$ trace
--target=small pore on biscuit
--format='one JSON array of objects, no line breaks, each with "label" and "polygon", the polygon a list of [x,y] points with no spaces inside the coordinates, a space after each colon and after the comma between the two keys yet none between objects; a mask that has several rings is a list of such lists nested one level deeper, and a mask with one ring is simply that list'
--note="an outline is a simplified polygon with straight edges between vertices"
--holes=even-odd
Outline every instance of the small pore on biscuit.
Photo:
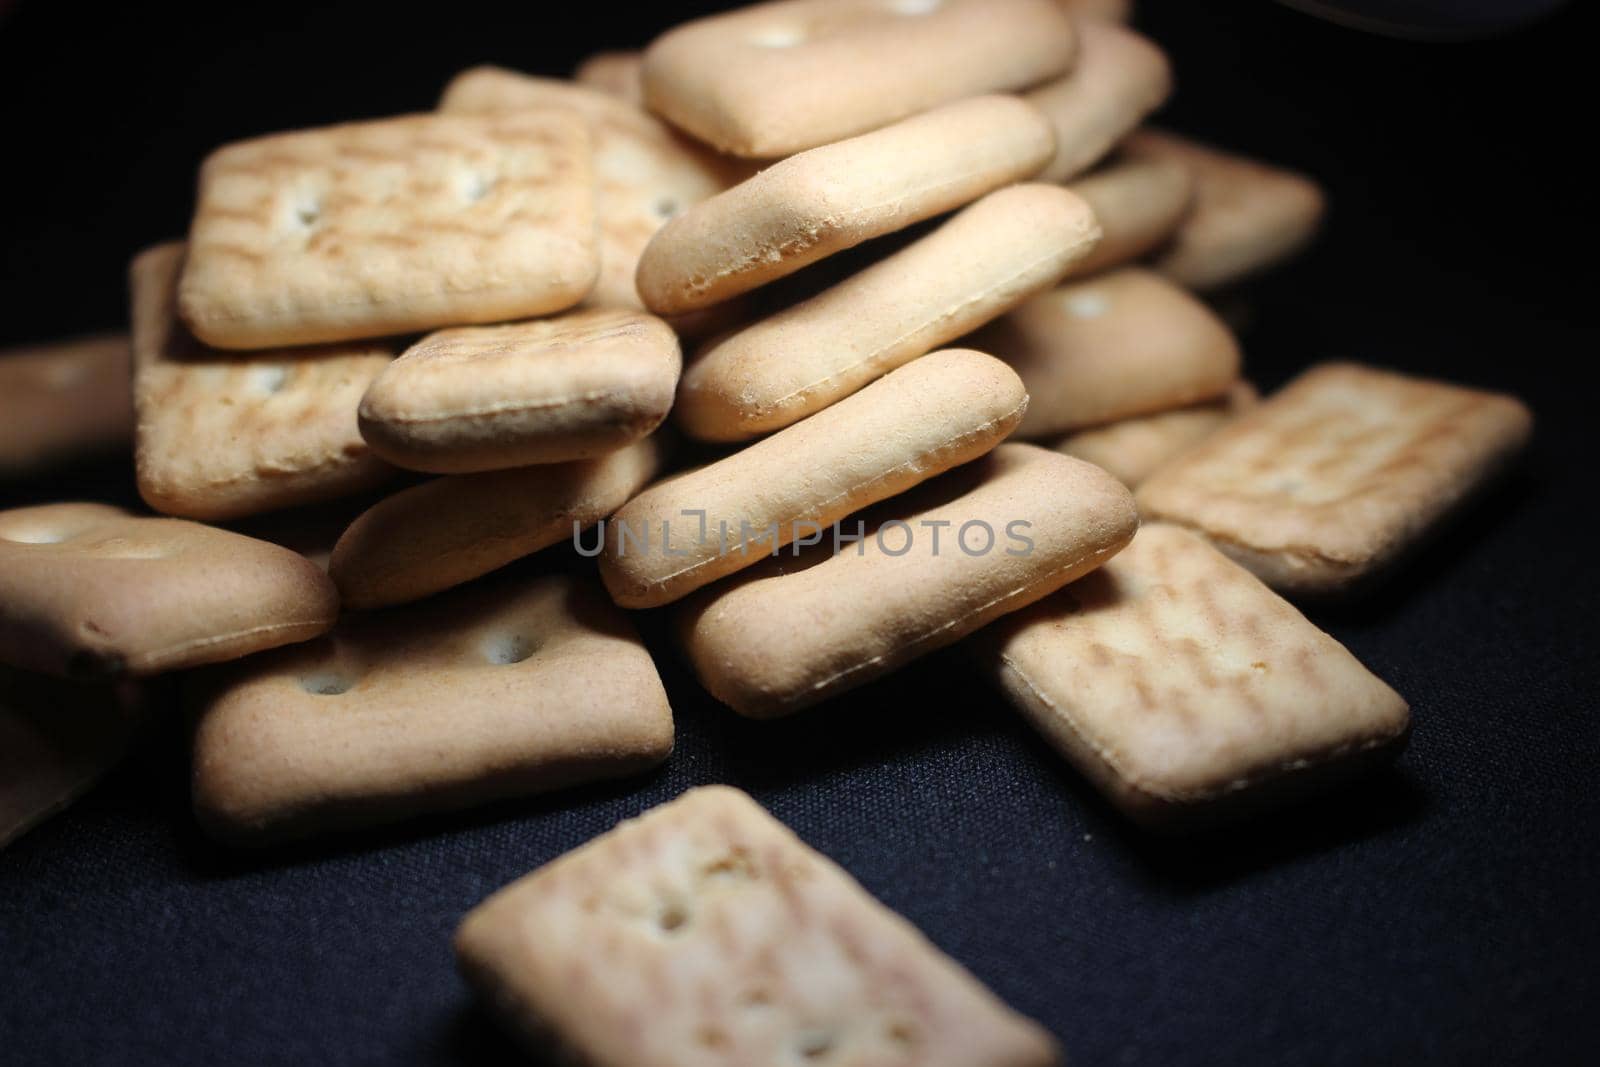
[{"label": "small pore on biscuit", "polygon": [[811,1029],[800,1032],[796,1039],[795,1048],[803,1062],[815,1062],[823,1059],[833,1052],[836,1045],[836,1036],[832,1031],[823,1029]]},{"label": "small pore on biscuit", "polygon": [[494,634],[483,643],[482,652],[488,662],[498,665],[509,665],[524,661],[531,657],[537,649],[536,643],[525,635],[512,633]]},{"label": "small pore on biscuit", "polygon": [[60,544],[70,539],[71,535],[56,529],[44,527],[25,527],[19,530],[12,530],[0,533],[0,540],[22,544]]},{"label": "small pore on biscuit", "polygon": [[286,383],[288,375],[287,367],[279,366],[263,366],[253,370],[251,377],[251,385],[262,394],[270,395],[278,393]]},{"label": "small pore on biscuit", "polygon": [[1091,290],[1078,293],[1069,298],[1067,306],[1070,313],[1076,318],[1089,319],[1100,317],[1109,309],[1109,301],[1105,294]]},{"label": "small pore on biscuit", "polygon": [[493,192],[497,184],[497,180],[494,176],[476,172],[470,172],[465,185],[464,194],[466,201],[475,203],[484,199]]},{"label": "small pore on biscuit", "polygon": [[312,695],[331,696],[341,695],[354,686],[352,680],[344,676],[333,673],[318,673],[301,678],[301,686],[304,691]]},{"label": "small pore on biscuit", "polygon": [[669,220],[677,215],[680,210],[680,205],[677,199],[669,196],[665,196],[658,199],[653,206],[654,213],[663,220]]}]

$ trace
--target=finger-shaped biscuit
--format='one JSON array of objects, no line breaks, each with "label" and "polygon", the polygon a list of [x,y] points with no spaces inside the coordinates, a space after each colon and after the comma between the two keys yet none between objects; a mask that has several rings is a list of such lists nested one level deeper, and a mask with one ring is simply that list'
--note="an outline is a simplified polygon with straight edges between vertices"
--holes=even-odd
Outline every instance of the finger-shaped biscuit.
[{"label": "finger-shaped biscuit", "polygon": [[1191,169],[1196,189],[1194,209],[1153,261],[1154,268],[1181,284],[1197,290],[1214,290],[1270,267],[1296,253],[1315,236],[1325,210],[1325,197],[1318,183],[1303,175],[1193,142],[1165,132],[1147,129],[1130,136],[1125,149],[1133,158],[1174,161]]},{"label": "finger-shaped biscuit", "polygon": [[1388,567],[1521,451],[1532,431],[1532,415],[1516,398],[1349,364],[1327,364],[1314,368],[1146,480],[1138,490],[1139,505],[1146,518],[1166,520],[1195,529],[1274,588],[1292,594],[1338,593]]},{"label": "finger-shaped biscuit", "polygon": [[1087,20],[1079,24],[1080,58],[1066,77],[1028,92],[1024,97],[1048,118],[1056,131],[1057,155],[1038,177],[1045,181],[1066,181],[1089,169],[1166,100],[1172,91],[1171,67],[1162,51],[1145,37],[1111,22]]},{"label": "finger-shaped biscuit", "polygon": [[997,360],[978,352],[951,349],[916,360],[848,398],[723,460],[672,478],[632,499],[608,525],[600,572],[612,596],[624,607],[644,608],[664,605],[718,578],[756,563],[780,546],[813,536],[842,517],[988,452],[1014,429],[1028,402],[1018,376]]},{"label": "finger-shaped biscuit", "polygon": [[325,639],[248,661],[224,674],[205,697],[195,733],[193,798],[197,817],[211,834],[237,844],[258,844],[405,818],[636,773],[664,761],[674,744],[671,710],[652,661],[629,624],[592,580],[551,573],[461,590],[420,607],[348,617]]},{"label": "finger-shaped biscuit", "polygon": [[440,111],[481,114],[532,108],[568,108],[583,116],[589,126],[593,142],[600,266],[597,281],[583,304],[594,307],[643,308],[634,283],[639,259],[652,236],[666,221],[699,202],[749,176],[748,166],[718,157],[627,102],[567,82],[524,75],[489,65],[467,70],[453,79],[440,100]]},{"label": "finger-shaped biscuit", "polygon": [[1099,465],[1132,489],[1151,474],[1227,424],[1258,402],[1257,392],[1248,382],[1238,381],[1218,400],[1119,420],[1106,425],[1073,432],[1047,445],[1053,449]]},{"label": "finger-shaped biscuit", "polygon": [[991,96],[969,99],[918,115],[877,131],[796,155],[697,205],[666,224],[654,235],[639,263],[636,286],[647,307],[661,314],[677,314],[715,304],[784,276],[835,253],[968,203],[989,191],[1036,174],[1054,152],[1054,136],[1048,122],[1036,109],[1016,97]]},{"label": "finger-shaped biscuit", "polygon": [[570,308],[587,295],[597,275],[592,150],[585,122],[570,110],[532,109],[489,115],[417,115],[278,134],[227,146],[211,154],[203,166],[178,301],[183,318],[202,340],[217,347],[249,349],[374,337],[447,326],[526,318]]},{"label": "finger-shaped biscuit", "polygon": [[581,62],[573,73],[574,81],[642,108],[644,102],[643,81],[643,53],[639,51],[602,51],[591,55]]},{"label": "finger-shaped biscuit", "polygon": [[181,242],[153,247],[136,257],[130,269],[134,351],[134,404],[137,414],[135,462],[139,493],[152,508],[171,515],[210,520],[233,518],[347,495],[378,485],[393,473],[388,465],[372,455],[357,429],[356,407],[369,384],[393,358],[397,347],[391,340],[236,354],[211,350],[194,339],[176,313],[176,291],[185,251]]},{"label": "finger-shaped biscuit", "polygon": [[748,158],[776,158],[855,136],[942,104],[986,93],[1022,89],[1064,73],[1073,61],[1075,41],[1071,22],[1045,0],[788,0],[755,5],[681,25],[659,38],[646,50],[643,71],[645,97],[650,108],[721,151]]},{"label": "finger-shaped biscuit", "polygon": [[133,414],[129,391],[130,345],[128,334],[119,332],[0,351],[0,476],[29,474],[71,459],[125,447],[132,440]]},{"label": "finger-shaped biscuit", "polygon": [[1250,574],[1196,536],[1177,527],[1153,523],[1142,528],[1127,549],[1092,574],[986,630],[975,638],[983,666],[1036,728],[1123,811],[1141,823],[1187,823],[1259,806],[1391,758],[1408,736],[1407,703],[1339,644]]},{"label": "finger-shaped biscuit", "polygon": [[680,635],[698,677],[712,694],[741,714],[758,718],[781,717],[889,673],[917,657],[954,642],[996,618],[1043,597],[1103,563],[1130,541],[1138,522],[1131,496],[1113,477],[1093,465],[1031,446],[1008,444],[881,510],[887,516],[859,540],[828,555],[822,545],[811,560],[773,559],[727,585],[710,589],[686,604],[679,618]]},{"label": "finger-shaped biscuit", "polygon": [[381,371],[359,402],[360,432],[376,454],[404,468],[439,473],[466,473],[592,458],[614,451],[653,432],[671,408],[682,365],[677,336],[667,324],[645,313],[619,309],[593,309],[542,320],[488,327],[466,327],[439,331],[422,339]]},{"label": "finger-shaped biscuit", "polygon": [[1031,299],[969,338],[968,344],[1006,360],[1022,377],[1030,397],[1029,409],[1017,432],[1020,437],[1050,437],[1083,427],[1184,405],[1219,396],[1239,377],[1240,349],[1229,330],[1204,304],[1172,283],[1145,269],[1127,268],[1066,285]]},{"label": "finger-shaped biscuit", "polygon": [[1098,231],[1089,207],[1066,190],[1046,185],[1018,185],[989,194],[919,240],[815,296],[711,345],[689,364],[681,386],[674,420],[691,436],[710,441],[743,440],[790,425],[852,393],[887,372],[979,326],[1055,282],[1094,245]]},{"label": "finger-shaped biscuit", "polygon": [[538,1056],[560,1050],[593,1067],[725,1067],[816,1063],[932,1067],[1050,1067],[1061,1061],[1054,1040],[1040,1027],[1015,1013],[836,865],[807,846],[745,794],[729,787],[699,788],[618,827],[496,893],[465,917],[454,941],[462,973]]},{"label": "finger-shaped biscuit", "polygon": [[1172,236],[1191,211],[1196,187],[1188,168],[1174,161],[1118,158],[1111,163],[1067,186],[1090,205],[1102,230],[1102,237],[1093,250],[1069,270],[1069,277],[1089,277],[1142,258]]},{"label": "finger-shaped biscuit", "polygon": [[317,636],[333,625],[338,613],[338,595],[325,574],[298,553],[241,535],[183,520],[139,517],[105,504],[71,503],[0,511],[0,662],[45,673],[84,678],[143,675],[225,660]]},{"label": "finger-shaped biscuit", "polygon": [[131,683],[87,685],[0,667],[0,849],[75,801],[124,756],[138,724],[136,686]]},{"label": "finger-shaped biscuit", "polygon": [[649,438],[594,460],[440,478],[412,487],[379,502],[356,519],[335,544],[328,569],[348,609],[368,609],[413,601],[465,582],[559,542],[612,514],[657,474],[664,454],[660,439]]}]

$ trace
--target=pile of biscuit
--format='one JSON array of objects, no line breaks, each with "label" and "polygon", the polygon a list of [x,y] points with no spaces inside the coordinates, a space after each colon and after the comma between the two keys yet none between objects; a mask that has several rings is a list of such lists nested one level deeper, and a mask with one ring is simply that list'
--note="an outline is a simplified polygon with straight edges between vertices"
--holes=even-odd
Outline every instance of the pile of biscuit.
[{"label": "pile of biscuit", "polygon": [[[1324,200],[1307,178],[1141,125],[1172,91],[1160,49],[1121,22],[1126,5],[1065,0],[783,0],[678,26],[638,54],[602,53],[568,82],[481,66],[454,79],[435,112],[279,134],[221,147],[203,164],[188,238],[141,252],[131,263],[131,335],[66,343],[0,359],[0,465],[15,473],[132,436],[138,491],[155,516],[83,501],[0,512],[1,843],[70,800],[121,753],[143,716],[137,679],[186,670],[196,818],[219,840],[254,846],[648,771],[670,757],[675,733],[667,693],[626,612],[665,607],[685,657],[712,696],[746,717],[788,716],[953,645],[1117,806],[1138,822],[1183,827],[1300,794],[1394,755],[1410,730],[1406,702],[1284,599],[1340,594],[1375,582],[1523,447],[1532,420],[1515,399],[1355,365],[1320,365],[1263,400],[1241,375],[1240,344],[1203,298],[1285,259],[1317,230]],[[462,968],[534,1043],[561,1042],[589,1063],[1055,1063],[1056,1046],[736,790],[699,790],[578,850],[490,900],[461,927]]]}]

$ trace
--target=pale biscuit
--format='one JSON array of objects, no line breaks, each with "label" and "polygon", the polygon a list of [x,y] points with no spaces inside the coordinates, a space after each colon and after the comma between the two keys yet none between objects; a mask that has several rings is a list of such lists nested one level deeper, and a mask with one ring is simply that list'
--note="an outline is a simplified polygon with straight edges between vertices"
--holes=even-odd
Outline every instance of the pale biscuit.
[{"label": "pale biscuit", "polygon": [[665,322],[643,313],[619,309],[592,309],[548,319],[499,326],[454,328],[428,335],[383,369],[366,391],[359,406],[360,432],[376,454],[400,467],[437,473],[466,473],[592,458],[614,451],[649,434],[663,421],[672,405],[682,363],[677,336]]},{"label": "pale biscuit", "polygon": [[392,475],[392,468],[371,454],[358,429],[355,409],[368,386],[396,354],[395,343],[379,341],[237,354],[210,350],[195,340],[176,315],[176,291],[185,251],[180,242],[151,247],[134,259],[130,272],[135,360],[133,392],[137,416],[135,462],[139,492],[150,507],[168,514],[207,520],[227,519],[338,497],[375,487]]},{"label": "pale biscuit", "polygon": [[886,372],[968,332],[1052,284],[1093,247],[1099,231],[1088,205],[1062,188],[1020,184],[990,194],[943,223],[937,230],[818,294],[709,346],[687,367],[675,411],[675,422],[691,436],[710,441],[743,440],[789,425],[847,396]]},{"label": "pale biscuit", "polygon": [[1143,823],[1189,823],[1295,795],[1393,756],[1406,739],[1410,719],[1406,702],[1338,643],[1246,571],[1198,537],[1175,526],[1144,525],[1129,547],[1093,574],[1001,621],[975,638],[984,668],[1037,729],[1126,814]]},{"label": "pale biscuit", "polygon": [[1174,284],[1149,271],[1137,268],[1125,269],[1070,283],[1031,299],[967,339],[968,344],[1006,360],[1022,377],[1030,397],[1029,411],[1017,431],[1021,438],[1051,437],[1076,429],[1219,397],[1239,376],[1241,360],[1238,344],[1226,327],[1204,304]]},{"label": "pale biscuit", "polygon": [[326,639],[251,660],[225,673],[204,700],[195,732],[193,798],[198,821],[214,836],[239,844],[259,844],[385,822],[638,773],[666,760],[673,746],[673,716],[653,662],[626,620],[590,579],[547,573],[459,591],[416,608],[346,618]]},{"label": "pale biscuit", "polygon": [[1172,88],[1172,70],[1164,53],[1148,39],[1115,23],[1087,20],[1079,25],[1080,56],[1068,76],[1028,92],[1023,97],[1039,109],[1055,126],[1057,155],[1038,177],[1044,181],[1066,181],[1088,170],[1169,98]]},{"label": "pale biscuit", "polygon": [[1047,445],[1051,448],[1101,466],[1131,488],[1254,406],[1260,398],[1251,383],[1238,381],[1219,399],[1147,415],[1137,416],[1071,433]]},{"label": "pale biscuit", "polygon": [[591,55],[581,62],[574,71],[573,78],[576,82],[640,107],[644,105],[643,74],[643,51],[602,51]]},{"label": "pale biscuit", "polygon": [[1533,417],[1516,398],[1349,364],[1324,364],[1311,370],[1141,484],[1137,498],[1144,516],[1192,527],[1275,588],[1295,595],[1340,592],[1386,568],[1508,463],[1527,444]]},{"label": "pale biscuit", "polygon": [[899,916],[877,901],[845,871],[809,847],[743,793],[729,787],[698,788],[619,826],[496,893],[464,918],[454,942],[463,975],[537,1055],[561,1054],[593,1067],[729,1067],[812,1063],[931,1067],[1051,1067],[1061,1061],[1055,1042],[1041,1027],[1015,1013]]},{"label": "pale biscuit", "polygon": [[138,724],[137,689],[128,683],[89,685],[0,668],[0,849],[74,802],[124,757]]},{"label": "pale biscuit", "polygon": [[0,351],[0,477],[30,474],[69,460],[109,452],[128,445],[132,440],[133,413],[130,401],[130,343],[127,333],[117,332]]},{"label": "pale biscuit", "polygon": [[232,658],[317,636],[332,626],[339,612],[335,586],[315,565],[289,549],[184,520],[141,517],[101,504],[71,503],[0,511],[0,662],[35,671],[80,678],[148,675]]},{"label": "pale biscuit", "polygon": [[1132,262],[1153,251],[1174,234],[1190,212],[1194,198],[1195,182],[1188,168],[1174,161],[1118,158],[1105,166],[1067,186],[1089,204],[1101,226],[1102,236],[1095,248],[1069,271],[1070,277],[1089,277]]},{"label": "pale biscuit", "polygon": [[572,83],[527,76],[490,65],[467,70],[453,79],[440,100],[441,111],[479,114],[531,108],[571,108],[588,122],[593,140],[600,267],[595,285],[584,302],[587,306],[643,308],[634,283],[638,262],[651,237],[670,217],[749,176],[749,169],[712,154],[630,104]]},{"label": "pale biscuit", "polygon": [[[1028,445],[1006,444],[979,460],[886,505],[867,520],[865,539],[834,554],[830,537],[807,559],[774,559],[687,602],[678,619],[680,636],[694,670],[709,692],[741,714],[761,719],[787,715],[884,675],[1050,593],[1103,563],[1128,543],[1138,524],[1132,497],[1117,480],[1093,465]],[[860,532],[846,522],[843,537]]]},{"label": "pale biscuit", "polygon": [[1036,173],[1055,152],[1051,126],[1036,109],[1016,97],[990,96],[960,101],[859,137],[807,151],[769,167],[740,184],[697,205],[666,224],[652,238],[639,263],[636,286],[647,307],[661,314],[676,314],[712,305],[780,278],[835,253],[968,203],[988,192]]},{"label": "pale biscuit", "polygon": [[1196,143],[1166,132],[1146,129],[1136,133],[1126,141],[1126,151],[1135,158],[1173,161],[1189,167],[1197,187],[1193,211],[1153,260],[1153,267],[1181,284],[1197,290],[1214,290],[1273,266],[1301,249],[1316,234],[1327,204],[1320,185],[1303,175]]},{"label": "pale biscuit", "polygon": [[1070,15],[1089,20],[1115,21],[1126,22],[1132,18],[1134,5],[1133,0],[1056,0],[1057,4]]},{"label": "pale biscuit", "polygon": [[467,581],[564,540],[613,513],[657,475],[663,460],[663,442],[654,436],[594,460],[435,479],[402,491],[374,505],[355,520],[334,547],[328,569],[348,609],[367,609],[413,601]]},{"label": "pale biscuit", "polygon": [[720,151],[747,158],[776,158],[853,137],[940,105],[981,94],[1022,89],[1065,73],[1075,57],[1075,39],[1071,22],[1048,0],[790,0],[756,5],[684,24],[659,37],[644,53],[644,96],[650,108]]},{"label": "pale biscuit", "polygon": [[227,146],[213,153],[203,165],[178,302],[183,318],[201,339],[219,348],[249,348],[327,342],[537,316],[575,306],[594,286],[597,270],[592,149],[585,122],[570,110],[536,109],[489,115],[417,115],[273,135]]},{"label": "pale biscuit", "polygon": [[646,608],[669,603],[710,582],[761,561],[779,547],[810,536],[851,513],[988,452],[1015,428],[1028,402],[1018,376],[997,360],[976,351],[948,350],[919,358],[826,410],[717,462],[668,480],[628,502],[608,525],[606,548],[600,559],[601,575],[613,597],[623,607]]}]

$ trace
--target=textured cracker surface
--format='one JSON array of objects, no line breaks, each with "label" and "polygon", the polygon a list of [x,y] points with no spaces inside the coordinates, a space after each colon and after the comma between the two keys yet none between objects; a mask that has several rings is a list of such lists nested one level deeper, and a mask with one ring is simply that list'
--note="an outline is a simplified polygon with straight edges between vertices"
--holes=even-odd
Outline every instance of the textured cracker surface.
[{"label": "textured cracker surface", "polygon": [[721,1065],[822,1063],[838,1067],[1039,1067],[1060,1062],[1054,1043],[1040,1028],[1009,1010],[905,921],[878,903],[841,869],[808,847],[739,790],[714,787],[694,790],[585,845],[499,892],[467,916],[456,937],[463,972],[538,1050],[549,1051],[542,1030],[593,1067],[717,1067]]},{"label": "textured cracker surface", "polygon": [[1257,403],[1259,399],[1255,389],[1247,381],[1235,382],[1223,397],[1203,403],[1121,420],[1102,426],[1073,432],[1049,445],[1056,450],[1093,463],[1105,469],[1131,488]]}]

